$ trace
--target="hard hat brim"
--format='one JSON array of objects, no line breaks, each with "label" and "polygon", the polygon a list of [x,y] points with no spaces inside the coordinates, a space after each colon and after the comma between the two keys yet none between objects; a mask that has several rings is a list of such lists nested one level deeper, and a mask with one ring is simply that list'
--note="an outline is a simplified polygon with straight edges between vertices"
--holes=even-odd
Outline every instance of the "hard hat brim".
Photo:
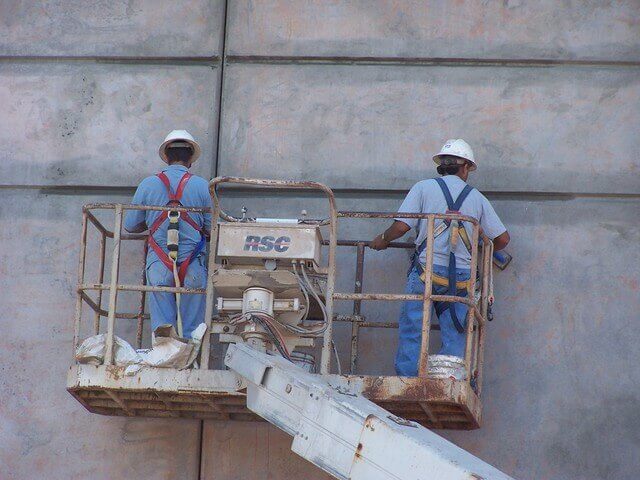
[{"label": "hard hat brim", "polygon": [[201,149],[198,143],[190,138],[180,137],[176,137],[170,139],[163,142],[159,148],[159,154],[161,158],[165,163],[169,163],[168,159],[166,155],[166,148],[168,144],[178,141],[183,141],[188,143],[192,146],[193,150],[193,154],[191,162],[193,165],[201,155]]},{"label": "hard hat brim", "polygon": [[470,171],[474,171],[477,169],[477,165],[474,161],[464,157],[458,155],[454,155],[450,153],[440,153],[432,157],[434,162],[437,166],[440,166],[442,162],[441,157],[444,156],[453,156],[459,158],[460,158],[472,164],[471,165]]}]

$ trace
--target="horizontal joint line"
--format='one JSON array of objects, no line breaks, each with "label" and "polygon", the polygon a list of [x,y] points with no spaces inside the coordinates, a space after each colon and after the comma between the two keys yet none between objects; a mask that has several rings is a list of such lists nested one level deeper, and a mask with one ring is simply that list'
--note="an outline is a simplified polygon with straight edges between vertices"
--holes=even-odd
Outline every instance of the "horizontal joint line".
[{"label": "horizontal joint line", "polygon": [[97,63],[120,64],[160,65],[209,66],[218,66],[221,62],[221,57],[217,56],[204,57],[194,56],[175,57],[173,56],[110,56],[106,55],[92,56],[58,56],[28,55],[22,56],[0,55],[0,63]]},{"label": "horizontal joint line", "polygon": [[[545,198],[567,200],[578,198],[605,198],[640,199],[640,193],[592,192],[529,191],[522,190],[506,191],[483,189],[482,193],[489,197],[498,198],[520,197],[535,198]],[[44,194],[72,195],[93,194],[132,194],[137,186],[82,185],[0,185],[0,189],[9,190],[38,190]],[[336,195],[351,195],[371,196],[394,195],[406,195],[408,189],[376,189],[342,188],[331,188]],[[227,186],[223,188],[229,193],[243,194],[256,191],[252,188],[244,186]],[[271,194],[286,195],[280,190],[267,187],[260,187],[260,193]],[[316,192],[297,192],[295,196],[314,196]]]},{"label": "horizontal joint line", "polygon": [[227,55],[225,58],[228,63],[251,64],[324,64],[347,65],[395,65],[438,66],[493,66],[518,67],[581,66],[634,67],[640,67],[640,60],[625,61],[619,60],[575,59],[519,59],[436,57],[369,57],[347,56],[279,56],[257,55]]}]

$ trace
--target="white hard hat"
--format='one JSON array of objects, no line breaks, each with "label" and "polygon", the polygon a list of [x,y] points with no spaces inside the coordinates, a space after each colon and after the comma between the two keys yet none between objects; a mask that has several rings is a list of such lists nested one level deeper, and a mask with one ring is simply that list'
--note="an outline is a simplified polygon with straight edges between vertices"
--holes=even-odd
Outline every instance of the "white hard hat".
[{"label": "white hard hat", "polygon": [[449,139],[443,146],[438,154],[433,157],[433,161],[439,166],[441,165],[441,156],[445,156],[447,155],[459,157],[468,161],[472,164],[470,171],[476,170],[477,166],[473,152],[469,144],[462,139]]},{"label": "white hard hat", "polygon": [[189,143],[193,148],[193,152],[192,163],[194,163],[199,157],[201,153],[200,147],[193,137],[188,131],[184,130],[172,130],[166,137],[164,141],[161,145],[159,149],[159,154],[162,159],[165,163],[168,163],[168,159],[166,155],[166,148],[168,144],[177,141],[183,141]]}]

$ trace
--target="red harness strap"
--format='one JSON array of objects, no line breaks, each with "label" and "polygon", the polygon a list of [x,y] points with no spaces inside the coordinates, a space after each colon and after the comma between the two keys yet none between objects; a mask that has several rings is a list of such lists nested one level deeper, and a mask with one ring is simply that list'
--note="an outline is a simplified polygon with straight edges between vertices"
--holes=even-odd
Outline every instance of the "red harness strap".
[{"label": "red harness strap", "polygon": [[[158,244],[153,237],[154,234],[167,219],[168,221],[169,211],[162,211],[149,229],[148,244],[155,252],[164,265],[173,273],[173,262],[169,256]],[[181,200],[185,187],[192,176],[189,172],[184,174],[179,183],[175,193],[172,192],[170,181],[163,171],[156,175],[162,182],[166,188],[169,198],[168,206],[182,206]],[[198,250],[197,246],[187,259],[179,265],[178,275],[182,285],[189,265],[193,259],[194,253]],[[207,234],[187,212],[180,212],[180,220],[184,220],[204,237]]]}]

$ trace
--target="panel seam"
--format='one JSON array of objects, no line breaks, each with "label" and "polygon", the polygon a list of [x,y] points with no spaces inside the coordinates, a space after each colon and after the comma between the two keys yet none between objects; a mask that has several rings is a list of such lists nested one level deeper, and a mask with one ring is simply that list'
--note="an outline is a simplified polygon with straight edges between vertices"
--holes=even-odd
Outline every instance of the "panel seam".
[{"label": "panel seam", "polygon": [[498,58],[448,57],[375,57],[353,56],[306,56],[284,55],[280,56],[266,55],[229,55],[225,57],[228,63],[251,64],[278,64],[315,65],[322,64],[339,65],[422,66],[448,66],[535,67],[571,66],[580,67],[640,67],[640,60],[612,60],[590,59],[572,59]]},{"label": "panel seam", "polygon": [[218,121],[217,130],[216,151],[216,155],[213,172],[213,177],[217,177],[219,173],[219,167],[221,151],[221,144],[220,146],[222,124],[223,108],[224,97],[223,93],[224,86],[226,55],[227,38],[228,6],[228,0],[225,0],[224,11],[224,16],[222,42],[222,52],[220,66],[220,71],[219,75],[220,81],[218,96]]}]

